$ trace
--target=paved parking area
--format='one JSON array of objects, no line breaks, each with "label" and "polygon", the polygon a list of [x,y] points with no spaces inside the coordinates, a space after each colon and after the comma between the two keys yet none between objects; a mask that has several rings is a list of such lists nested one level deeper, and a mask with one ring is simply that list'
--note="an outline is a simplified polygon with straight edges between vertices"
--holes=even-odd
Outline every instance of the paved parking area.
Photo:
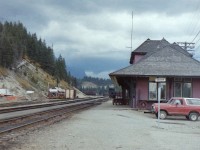
[{"label": "paved parking area", "polygon": [[166,120],[162,120],[158,127],[157,120],[154,115],[133,110],[125,106],[112,105],[111,100],[91,109],[84,111],[74,115],[69,119],[34,132],[17,140],[18,145],[12,149],[19,150],[17,149],[24,150],[79,150],[114,150],[118,149],[127,150],[198,150],[200,147],[200,121],[194,122],[189,121],[182,117],[175,118],[171,117]]}]

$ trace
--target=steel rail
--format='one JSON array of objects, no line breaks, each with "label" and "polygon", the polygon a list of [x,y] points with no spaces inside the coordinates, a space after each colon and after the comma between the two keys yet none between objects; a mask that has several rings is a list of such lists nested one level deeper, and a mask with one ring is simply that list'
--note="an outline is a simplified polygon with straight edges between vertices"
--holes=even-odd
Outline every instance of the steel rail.
[{"label": "steel rail", "polygon": [[[55,102],[56,101],[46,103],[32,104],[19,106],[9,107],[0,107],[0,114],[11,112],[26,110],[33,109],[48,107],[53,106],[68,104],[81,102],[93,100],[98,99],[100,98],[89,98],[87,99],[80,99],[70,100]],[[99,97],[102,98],[104,97]]]},{"label": "steel rail", "polygon": [[[59,108],[47,110],[45,111],[35,113],[28,115],[24,115],[19,117],[2,120],[1,119],[0,124],[5,124],[3,125],[9,124],[9,125],[1,127],[0,128],[0,135],[2,135],[9,132],[24,128],[35,124],[49,120],[55,118],[59,116],[65,115],[79,110],[84,109],[91,106],[96,105],[107,99],[97,99],[99,100],[94,100],[92,103],[91,101],[87,102],[79,103],[76,105],[67,106]],[[36,117],[36,118],[30,118],[32,117]],[[51,114],[49,113],[53,113],[53,115]],[[39,116],[37,117],[35,116]],[[67,108],[69,109],[66,109]],[[18,123],[15,123],[16,122]]]}]

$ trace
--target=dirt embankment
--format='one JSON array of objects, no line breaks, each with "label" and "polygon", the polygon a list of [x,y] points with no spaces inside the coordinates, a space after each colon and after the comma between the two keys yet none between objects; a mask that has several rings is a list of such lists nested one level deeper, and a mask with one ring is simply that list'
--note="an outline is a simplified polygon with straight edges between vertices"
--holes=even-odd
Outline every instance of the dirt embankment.
[{"label": "dirt embankment", "polygon": [[[23,101],[42,100],[46,99],[47,92],[49,87],[55,87],[57,83],[56,84],[56,79],[55,79],[50,75],[45,72],[37,66],[35,66],[29,62],[25,60],[24,60],[14,69],[10,70],[2,68],[0,68],[0,92],[1,96],[0,99],[0,103],[4,102],[5,100],[6,102],[13,101]],[[67,83],[62,81],[62,86],[67,88],[68,84]],[[34,92],[29,92],[32,91]]]}]

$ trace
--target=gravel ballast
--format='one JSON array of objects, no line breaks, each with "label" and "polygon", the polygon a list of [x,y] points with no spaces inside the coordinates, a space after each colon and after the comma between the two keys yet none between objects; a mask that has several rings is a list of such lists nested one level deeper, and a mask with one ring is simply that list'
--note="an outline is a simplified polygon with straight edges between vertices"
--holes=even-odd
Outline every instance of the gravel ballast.
[{"label": "gravel ballast", "polygon": [[200,147],[200,121],[192,122],[187,120],[183,117],[173,118],[169,118],[165,120],[161,120],[159,126],[157,120],[153,114],[145,113],[141,111],[136,111],[131,109],[127,106],[112,105],[112,101],[108,101],[91,109],[83,111],[73,115],[70,119],[65,120],[52,125],[35,131],[25,136],[16,139],[15,146],[11,149],[16,150],[85,150],[114,150],[118,149],[127,150],[192,150],[198,150]]}]

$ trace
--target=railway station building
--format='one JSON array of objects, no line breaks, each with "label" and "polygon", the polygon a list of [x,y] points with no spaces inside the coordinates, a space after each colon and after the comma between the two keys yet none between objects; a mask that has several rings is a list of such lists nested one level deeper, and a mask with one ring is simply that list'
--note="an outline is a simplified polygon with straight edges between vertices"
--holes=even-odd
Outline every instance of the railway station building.
[{"label": "railway station building", "polygon": [[[152,103],[158,102],[158,83],[161,88],[161,96],[160,98],[161,102],[169,100],[172,97],[193,97],[200,98],[200,62],[192,57],[190,53],[175,43],[171,44],[163,38],[162,40],[152,40],[148,39],[145,41],[131,53],[130,61],[130,65],[124,68],[118,70],[109,74],[110,78],[120,86],[122,90],[122,100],[125,104],[127,102],[131,107],[135,108],[150,109]],[[161,78],[164,80],[161,82],[156,82],[157,78]]]}]

